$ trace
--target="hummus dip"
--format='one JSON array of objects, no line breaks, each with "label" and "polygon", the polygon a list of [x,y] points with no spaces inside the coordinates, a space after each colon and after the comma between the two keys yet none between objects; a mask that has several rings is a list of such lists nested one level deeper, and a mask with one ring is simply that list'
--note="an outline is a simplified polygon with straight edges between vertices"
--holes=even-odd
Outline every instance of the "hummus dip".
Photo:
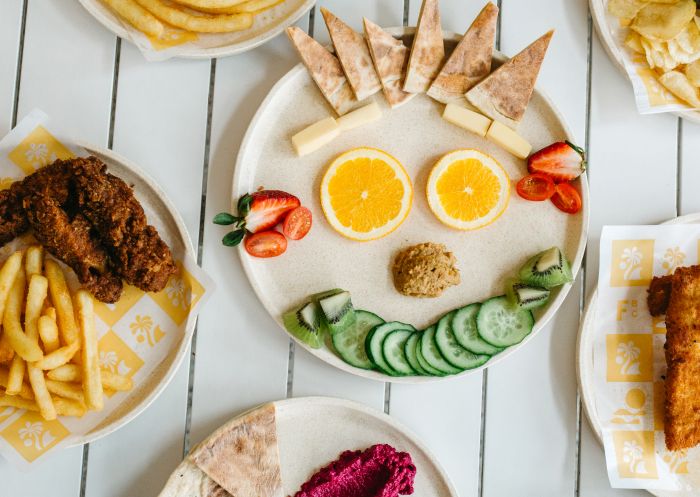
[{"label": "hummus dip", "polygon": [[362,451],[344,451],[339,458],[313,475],[310,480],[303,484],[300,491],[296,493],[294,497],[396,497],[400,495],[408,495],[413,493],[413,485],[416,469],[409,454],[405,452],[398,452],[391,446],[384,444],[379,444]]},{"label": "hummus dip", "polygon": [[460,275],[458,270],[455,266],[456,258],[444,245],[430,242],[426,242],[406,248],[397,254],[392,269],[395,287],[402,295],[418,297],[439,297],[446,288],[460,283]]}]

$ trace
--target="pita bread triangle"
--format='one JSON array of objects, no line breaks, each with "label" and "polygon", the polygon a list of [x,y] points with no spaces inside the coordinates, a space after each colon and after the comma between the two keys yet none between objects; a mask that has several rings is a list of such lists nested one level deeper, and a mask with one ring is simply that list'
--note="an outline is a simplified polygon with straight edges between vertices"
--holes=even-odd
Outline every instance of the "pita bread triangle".
[{"label": "pita bread triangle", "polygon": [[375,71],[367,44],[363,36],[359,34],[349,26],[325,8],[321,7],[321,12],[323,16],[337,55],[349,83],[358,101],[364,100],[381,89],[380,81]]},{"label": "pita bread triangle", "polygon": [[220,428],[193,450],[189,457],[208,477],[234,497],[283,497],[283,492],[280,473],[280,462],[277,442],[275,408],[274,404],[268,404],[235,419]]},{"label": "pita bread triangle", "polygon": [[374,66],[379,76],[385,97],[392,108],[396,107],[410,100],[415,94],[402,91],[402,85],[408,60],[409,51],[402,41],[393,37],[376,24],[364,18],[364,29]]},{"label": "pita bread triangle", "polygon": [[427,91],[433,79],[437,76],[444,57],[444,44],[441,27],[438,0],[423,0],[417,26],[410,54],[406,76],[403,87],[404,92],[421,93]]},{"label": "pita bread triangle", "polygon": [[475,19],[442,68],[427,93],[436,100],[446,104],[452,102],[456,103],[464,101],[464,93],[490,73],[499,8],[489,1]]},{"label": "pita bread triangle", "polygon": [[519,53],[507,61],[486,78],[471,89],[466,94],[466,99],[488,117],[501,122],[513,128],[521,121],[531,97],[539,71],[553,33],[553,29],[535,41]]},{"label": "pita bread triangle", "polygon": [[333,108],[339,116],[349,111],[357,103],[352,90],[343,72],[342,66],[336,57],[298,27],[294,26],[287,29],[287,33],[292,43],[324,97]]}]

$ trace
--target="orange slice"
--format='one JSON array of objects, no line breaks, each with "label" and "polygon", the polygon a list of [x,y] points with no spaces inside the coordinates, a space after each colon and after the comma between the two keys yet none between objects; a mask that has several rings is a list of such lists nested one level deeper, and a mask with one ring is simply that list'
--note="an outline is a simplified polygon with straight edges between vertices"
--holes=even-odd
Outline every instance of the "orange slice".
[{"label": "orange slice", "polygon": [[472,230],[481,228],[495,221],[504,211],[508,203],[510,190],[510,179],[501,165],[493,158],[477,150],[465,149],[451,152],[443,156],[435,165],[430,174],[427,185],[427,197],[430,208],[439,220],[450,227],[463,230]]},{"label": "orange slice", "polygon": [[412,204],[413,192],[411,181],[403,166],[392,156],[381,150],[370,148],[356,148],[342,154],[329,165],[321,184],[321,202],[324,213],[331,226],[342,235],[357,241],[367,241],[384,237],[400,226],[407,216]]}]

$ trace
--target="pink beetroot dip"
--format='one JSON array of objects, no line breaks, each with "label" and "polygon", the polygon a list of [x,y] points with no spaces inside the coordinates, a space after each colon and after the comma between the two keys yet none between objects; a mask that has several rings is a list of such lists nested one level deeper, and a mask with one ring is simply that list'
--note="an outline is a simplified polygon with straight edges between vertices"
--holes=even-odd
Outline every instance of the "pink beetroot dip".
[{"label": "pink beetroot dip", "polygon": [[416,469],[409,454],[405,452],[398,452],[391,446],[384,444],[377,444],[363,451],[344,451],[339,458],[313,475],[310,480],[303,484],[300,491],[296,493],[294,497],[396,497],[400,495],[409,495],[413,493],[413,485]]}]

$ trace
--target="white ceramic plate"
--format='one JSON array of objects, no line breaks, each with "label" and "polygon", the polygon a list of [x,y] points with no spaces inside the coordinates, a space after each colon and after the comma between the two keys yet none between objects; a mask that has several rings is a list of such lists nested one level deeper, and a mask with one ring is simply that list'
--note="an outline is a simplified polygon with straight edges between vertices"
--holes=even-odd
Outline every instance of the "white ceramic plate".
[{"label": "white ceramic plate", "polygon": [[[146,175],[139,167],[130,161],[111,151],[80,142],[76,144],[103,161],[108,167],[109,172],[119,177],[132,187],[147,216],[149,223],[157,228],[160,235],[178,257],[195,257],[193,246],[183,221],[175,207],[153,180]],[[75,440],[72,446],[93,442],[115,431],[130,422],[146,409],[160,394],[170,382],[186,354],[194,329],[195,319],[191,321],[185,332],[172,346],[168,354],[150,375],[124,399],[118,408],[99,425],[90,432]]]},{"label": "white ceramic plate", "polygon": [[[445,472],[430,451],[406,428],[387,415],[357,403],[341,399],[322,397],[303,397],[274,402],[276,410],[276,425],[280,459],[281,476],[284,495],[294,495],[314,473],[336,459],[344,450],[363,450],[375,444],[385,443],[410,454],[417,470],[414,485],[414,495],[422,497],[457,497],[457,493]],[[172,474],[176,474],[188,463],[184,462]]]},{"label": "white ceramic plate", "polygon": [[[294,23],[313,7],[317,0],[285,0],[284,2],[255,16],[254,23],[251,28],[234,33],[226,33],[221,35],[222,40],[220,45],[209,48],[191,47],[177,57],[192,58],[214,58],[232,55],[247,51],[260,45],[279,34],[286,28]],[[100,0],[79,0],[82,6],[105,27],[117,36],[129,40],[129,35],[122,22],[116,14]]]},{"label": "white ceramic plate", "polygon": [[[594,334],[594,324],[598,293],[597,288],[592,295],[586,307],[586,311],[582,320],[577,343],[577,374],[584,410],[599,442],[602,446],[602,424],[595,406],[594,369],[593,364],[594,352],[593,348]],[[696,492],[674,492],[654,490],[648,492],[658,497],[700,497],[700,480]],[[700,212],[680,217],[667,221],[661,224],[700,224]]]},{"label": "white ceramic plate", "polygon": [[[582,193],[584,210],[573,216],[559,212],[551,202],[529,202],[519,198],[512,187],[509,207],[501,217],[488,227],[472,232],[459,231],[442,225],[430,211],[424,192],[428,174],[432,166],[441,155],[458,148],[478,148],[497,159],[515,181],[527,173],[524,161],[515,158],[494,144],[441,120],[442,105],[421,94],[398,109],[390,110],[379,93],[375,98],[385,112],[381,120],[345,133],[325,147],[303,158],[296,157],[289,138],[299,130],[332,114],[303,65],[299,64],[283,77],[269,93],[250,125],[238,155],[232,190],[233,206],[240,196],[261,186],[288,191],[296,195],[313,212],[314,224],[308,236],[299,242],[290,241],[285,255],[270,259],[254,259],[241,250],[243,267],[256,293],[269,313],[282,326],[281,315],[314,293],[338,287],[350,291],[355,307],[375,312],[385,319],[411,323],[420,329],[434,322],[447,311],[503,293],[504,283],[529,257],[546,248],[559,245],[571,261],[574,274],[578,271],[585,247],[588,218],[588,189],[585,174],[575,183]],[[320,181],[328,163],[343,151],[359,146],[369,146],[385,150],[402,162],[414,183],[414,202],[408,218],[398,229],[384,239],[362,243],[343,238],[330,227],[322,213],[318,194]],[[394,254],[407,246],[428,241],[444,243],[456,256],[463,283],[449,289],[438,299],[417,299],[401,295],[394,289],[390,269]],[[553,104],[537,89],[519,130],[536,150],[556,141],[574,139]],[[555,313],[569,291],[570,284],[554,290],[549,303],[538,312],[534,331],[522,343],[495,356],[486,367],[506,357],[533,337]],[[338,368],[368,378],[385,381],[386,375],[349,366],[327,348],[313,349],[298,342],[313,354]],[[429,382],[435,377],[392,377],[396,382]],[[449,49],[453,48],[460,36],[446,33]],[[414,31],[397,28],[390,31],[397,36]],[[497,62],[506,59],[499,54]]]},{"label": "white ceramic plate", "polygon": [[[589,0],[591,14],[599,37],[606,52],[620,70],[627,78],[627,73],[624,66],[622,52],[625,48],[619,45],[612,35],[607,12],[607,4],[608,0]],[[700,123],[700,111],[690,111],[686,112],[673,112],[673,114],[693,122]]]}]

